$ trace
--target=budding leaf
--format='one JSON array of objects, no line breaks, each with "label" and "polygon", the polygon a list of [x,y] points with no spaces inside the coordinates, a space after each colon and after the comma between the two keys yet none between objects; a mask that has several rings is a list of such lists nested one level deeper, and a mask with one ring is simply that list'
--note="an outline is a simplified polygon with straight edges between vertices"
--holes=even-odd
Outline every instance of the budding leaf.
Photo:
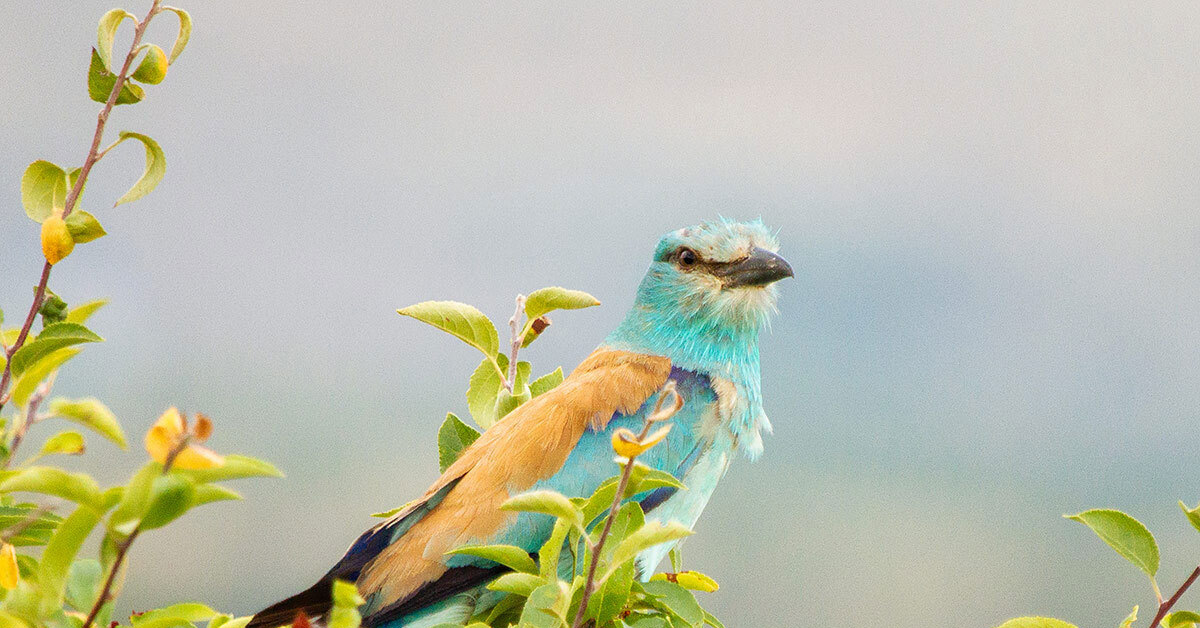
[{"label": "budding leaf", "polygon": [[104,236],[106,232],[96,218],[88,212],[81,210],[75,210],[64,220],[68,231],[74,243],[86,243]]},{"label": "budding leaf", "polygon": [[593,296],[585,292],[557,287],[549,287],[536,290],[527,297],[525,303],[525,312],[528,319],[533,320],[552,311],[562,309],[578,309],[600,305],[599,301]]},{"label": "budding leaf", "polygon": [[27,215],[36,222],[41,223],[56,212],[61,213],[65,205],[65,201],[68,191],[68,175],[62,168],[48,161],[40,160],[31,163],[24,172],[21,182],[21,192],[22,204]]},{"label": "budding leaf", "polygon": [[[94,102],[106,103],[116,83],[117,76],[108,70],[104,62],[94,47],[88,74],[88,86],[89,96]],[[141,101],[145,94],[141,87],[128,81],[123,81],[121,90],[115,102],[116,105],[133,104]]]},{"label": "budding leaf", "polygon": [[152,191],[162,179],[165,174],[166,165],[164,152],[156,141],[145,135],[128,131],[121,131],[118,143],[131,138],[139,141],[144,145],[146,156],[144,172],[139,179],[121,198],[117,200],[114,206],[140,199]]},{"label": "budding leaf", "polygon": [[554,491],[543,490],[524,493],[510,498],[501,505],[500,510],[543,513],[566,520],[575,526],[582,526],[582,512],[568,498]]},{"label": "budding leaf", "polygon": [[411,317],[440,329],[456,337],[479,350],[486,356],[490,357],[496,355],[498,348],[498,335],[495,327],[485,315],[473,306],[453,301],[427,301],[396,310],[399,314]]},{"label": "budding leaf", "polygon": [[51,401],[49,409],[51,416],[60,417],[90,428],[122,448],[126,448],[126,441],[117,419],[109,409],[103,403],[96,399],[90,398],[75,400],[56,398]]},{"label": "budding leaf", "polygon": [[46,441],[41,448],[39,454],[44,456],[58,454],[75,455],[83,453],[85,448],[84,438],[80,433],[72,431],[66,431],[55,435]]},{"label": "budding leaf", "polygon": [[1118,628],[1131,628],[1132,624],[1136,621],[1138,609],[1139,607],[1135,605],[1132,610],[1130,614],[1122,621]]},{"label": "budding leaf", "polygon": [[180,20],[180,27],[175,41],[173,45],[168,59],[168,63],[174,63],[177,58],[184,50],[189,40],[192,29],[192,23],[191,18],[187,11],[176,7],[168,6],[163,6],[161,10],[174,12]]},{"label": "budding leaf", "polygon": [[1153,536],[1146,527],[1134,518],[1123,512],[1111,509],[1094,509],[1071,515],[1063,516],[1086,525],[1117,552],[1152,578],[1156,573],[1159,566],[1159,552],[1157,544]]},{"label": "budding leaf", "polygon": [[525,550],[511,545],[486,545],[482,546],[463,546],[447,552],[447,554],[476,556],[508,567],[519,572],[534,574],[538,573],[537,565]]},{"label": "budding leaf", "polygon": [[461,454],[463,450],[476,440],[480,436],[479,432],[464,423],[452,413],[448,413],[438,433],[439,466],[443,473]]},{"label": "budding leaf", "polygon": [[135,71],[131,74],[131,78],[147,84],[159,84],[164,80],[168,67],[168,60],[166,55],[159,46],[147,43],[145,54]]},{"label": "budding leaf", "polygon": [[123,9],[115,8],[104,14],[99,21],[97,36],[97,54],[106,68],[111,67],[111,59],[113,42],[119,26],[126,19],[131,19],[136,25],[137,21],[135,16]]},{"label": "budding leaf", "polygon": [[108,299],[99,299],[85,303],[70,309],[66,317],[66,322],[83,324],[98,310],[108,304]]}]

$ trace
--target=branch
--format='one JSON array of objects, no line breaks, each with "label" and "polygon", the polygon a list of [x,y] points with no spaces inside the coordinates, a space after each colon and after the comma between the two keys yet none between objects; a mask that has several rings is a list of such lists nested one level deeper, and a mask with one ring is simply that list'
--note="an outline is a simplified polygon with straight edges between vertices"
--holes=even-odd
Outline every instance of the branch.
[{"label": "branch", "polygon": [[[67,194],[62,215],[64,219],[72,212],[93,166],[100,158],[98,150],[108,118],[126,81],[129,70],[137,54],[137,50],[146,28],[153,17],[159,12],[161,0],[153,0],[151,8],[144,19],[137,24],[131,45],[112,89],[104,106],[98,114],[97,123],[91,146],[74,184]],[[46,260],[32,303],[18,337],[12,346],[7,349],[7,361],[0,379],[0,411],[6,402],[5,391],[11,380],[11,356],[24,345],[34,321],[44,299],[52,264]]]},{"label": "branch", "polygon": [[1171,597],[1164,602],[1160,602],[1157,612],[1150,624],[1150,628],[1156,628],[1162,620],[1182,595],[1200,576],[1200,566],[1198,566]]}]

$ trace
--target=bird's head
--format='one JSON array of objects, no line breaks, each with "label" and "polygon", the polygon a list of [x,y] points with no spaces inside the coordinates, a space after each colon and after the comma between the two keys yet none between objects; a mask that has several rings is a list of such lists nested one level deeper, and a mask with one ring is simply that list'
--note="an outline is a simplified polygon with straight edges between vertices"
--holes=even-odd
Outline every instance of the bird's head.
[{"label": "bird's head", "polygon": [[633,309],[612,340],[640,341],[651,346],[690,344],[756,337],[774,309],[776,294],[775,281],[794,275],[790,265],[777,254],[778,242],[761,221],[737,222],[722,219],[684,228],[667,234],[659,242],[649,269],[639,288]]}]

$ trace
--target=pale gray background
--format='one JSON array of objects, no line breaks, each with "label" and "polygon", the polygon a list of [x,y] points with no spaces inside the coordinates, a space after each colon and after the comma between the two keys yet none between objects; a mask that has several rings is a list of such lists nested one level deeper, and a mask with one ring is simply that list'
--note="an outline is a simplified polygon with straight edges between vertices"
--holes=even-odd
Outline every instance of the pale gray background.
[{"label": "pale gray background", "polygon": [[[287,480],[242,482],[246,502],[208,507],[138,542],[125,607],[143,608],[195,597],[243,614],[315,580],[378,511],[415,497],[436,475],[434,435],[445,410],[464,411],[464,380],[477,362],[472,350],[394,312],[394,308],[429,298],[459,298],[505,318],[514,294],[552,283],[589,290],[604,307],[563,315],[530,355],[538,370],[575,365],[621,317],[660,233],[713,216],[762,217],[777,229],[798,277],[781,285],[780,314],[763,347],[766,406],[777,428],[760,463],[736,463],[688,545],[685,560],[723,583],[706,601],[729,626],[988,626],[1023,612],[1062,616],[1085,626],[1116,625],[1134,603],[1152,602],[1144,577],[1062,513],[1099,505],[1129,509],[1156,531],[1164,549],[1163,586],[1175,586],[1200,558],[1200,540],[1173,503],[1200,500],[1195,461],[1200,383],[1200,10],[1195,3],[1024,2],[691,4],[644,3],[481,5],[366,2],[189,2],[197,26],[190,48],[143,104],[118,110],[110,128],[144,131],[163,143],[170,166],[160,189],[132,206],[108,207],[140,171],[140,149],[124,146],[96,169],[84,200],[112,235],[82,247],[54,273],[52,287],[70,300],[114,298],[93,324],[110,342],[90,348],[61,379],[62,392],[95,394],[113,406],[134,441],[170,403],[208,412],[218,424],[213,447],[271,458],[289,473]],[[19,210],[18,180],[26,163],[40,157],[74,165],[82,160],[98,106],[85,97],[84,76],[96,20],[113,2],[17,2],[0,22],[1,120],[0,304],[17,319],[40,267],[36,228]],[[144,457],[93,439],[93,470],[112,482],[127,476]],[[174,25],[165,17],[150,38],[168,46]]]}]

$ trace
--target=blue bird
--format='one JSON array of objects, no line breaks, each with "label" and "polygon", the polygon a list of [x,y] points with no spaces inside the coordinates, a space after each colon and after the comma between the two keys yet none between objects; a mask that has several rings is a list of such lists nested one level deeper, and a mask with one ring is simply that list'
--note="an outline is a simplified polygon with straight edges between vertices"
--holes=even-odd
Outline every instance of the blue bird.
[{"label": "blue bird", "polygon": [[[299,611],[317,619],[328,612],[333,579],[353,580],[367,601],[361,610],[365,627],[423,628],[447,622],[460,624],[497,603],[502,594],[486,590],[486,584],[508,569],[481,558],[445,553],[465,544],[512,544],[534,553],[548,539],[554,522],[550,516],[498,510],[509,497],[531,490],[551,489],[569,496],[588,496],[613,473],[611,435],[623,426],[636,432],[654,406],[658,391],[672,379],[684,402],[666,439],[638,459],[681,478],[688,490],[660,490],[637,496],[648,521],[677,522],[692,528],[733,458],[740,452],[753,459],[762,452],[762,432],[772,429],[763,409],[760,382],[759,337],[776,305],[776,281],[794,275],[788,263],[776,253],[779,243],[760,221],[746,223],[718,220],[670,232],[658,243],[650,268],[638,288],[634,304],[620,325],[557,387],[523,404],[480,436],[419,499],[362,535],[314,587],[259,612],[246,628],[263,628],[291,622]],[[637,558],[638,572],[647,578],[671,547],[665,543],[645,551]]]}]

